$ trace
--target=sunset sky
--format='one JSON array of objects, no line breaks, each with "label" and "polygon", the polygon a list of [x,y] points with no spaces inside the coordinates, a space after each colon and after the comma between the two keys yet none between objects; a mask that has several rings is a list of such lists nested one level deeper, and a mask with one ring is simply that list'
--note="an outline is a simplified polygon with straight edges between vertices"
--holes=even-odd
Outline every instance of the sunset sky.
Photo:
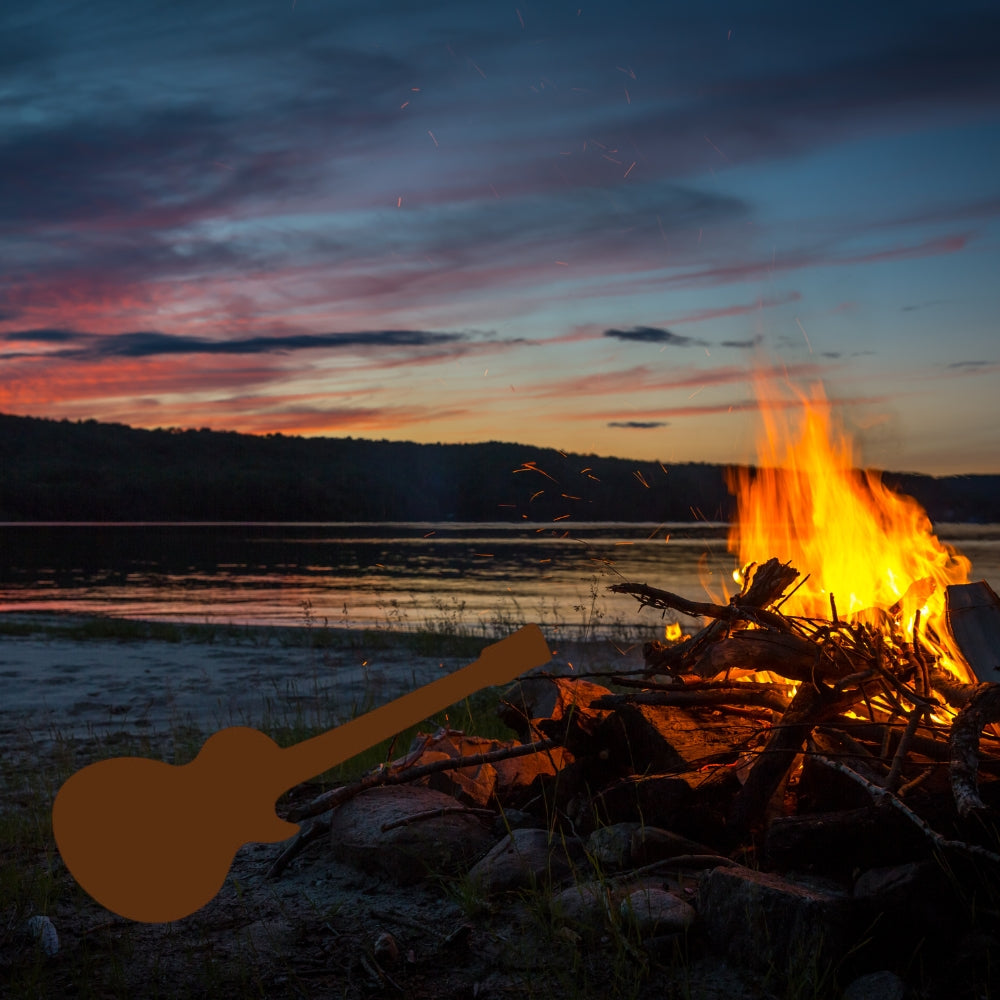
[{"label": "sunset sky", "polygon": [[840,3],[404,2],[293,0],[33,0],[0,6],[0,412],[132,424],[450,442],[500,440],[664,462],[752,460],[755,423],[752,369],[764,366],[777,378],[773,392],[821,381],[859,438],[859,461],[891,469],[935,473],[1000,472],[1000,21],[996,3]]}]

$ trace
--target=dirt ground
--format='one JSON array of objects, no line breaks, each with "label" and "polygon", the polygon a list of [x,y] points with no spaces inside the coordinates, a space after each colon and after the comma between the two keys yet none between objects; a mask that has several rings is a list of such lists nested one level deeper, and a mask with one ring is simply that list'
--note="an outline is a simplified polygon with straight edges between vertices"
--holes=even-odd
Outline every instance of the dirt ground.
[{"label": "dirt ground", "polygon": [[[454,998],[668,997],[748,1000],[770,994],[704,951],[697,934],[624,944],[613,933],[587,942],[553,924],[537,897],[509,896],[488,907],[463,895],[462,882],[444,878],[402,888],[385,876],[364,873],[333,858],[327,841],[311,843],[276,880],[266,874],[279,848],[256,843],[239,850],[222,890],[207,906],[185,919],[166,924],[140,924],[109,913],[76,887],[57,855],[40,855],[37,864],[52,867],[55,901],[46,911],[59,937],[59,952],[50,957],[22,931],[26,915],[4,907],[0,932],[0,997],[239,997],[302,998],[401,996],[439,1000]],[[3,810],[18,807],[8,796]]]}]

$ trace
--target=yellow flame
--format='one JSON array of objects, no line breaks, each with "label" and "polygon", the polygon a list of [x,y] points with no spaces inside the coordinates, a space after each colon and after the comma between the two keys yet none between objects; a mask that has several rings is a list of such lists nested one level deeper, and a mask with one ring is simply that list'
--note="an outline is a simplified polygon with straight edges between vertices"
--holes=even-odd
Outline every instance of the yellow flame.
[{"label": "yellow flame", "polygon": [[[970,561],[935,536],[929,517],[915,500],[886,488],[878,471],[857,471],[853,443],[833,422],[828,401],[819,386],[790,405],[764,401],[765,393],[773,396],[773,387],[758,386],[764,432],[758,443],[758,470],[741,468],[730,471],[729,486],[737,498],[738,513],[729,533],[729,549],[737,554],[741,565],[777,557],[809,577],[780,609],[786,614],[828,619],[832,616],[831,593],[840,618],[860,617],[875,624],[889,612],[906,635],[911,637],[917,611],[921,613],[921,638],[929,652],[960,677],[971,680],[948,631],[944,616],[945,586],[969,581]],[[930,626],[941,640],[937,644],[925,637],[925,626]]]},{"label": "yellow flame", "polygon": [[675,642],[681,639],[682,635],[682,629],[679,623],[668,623],[665,627],[665,639],[668,641]]}]

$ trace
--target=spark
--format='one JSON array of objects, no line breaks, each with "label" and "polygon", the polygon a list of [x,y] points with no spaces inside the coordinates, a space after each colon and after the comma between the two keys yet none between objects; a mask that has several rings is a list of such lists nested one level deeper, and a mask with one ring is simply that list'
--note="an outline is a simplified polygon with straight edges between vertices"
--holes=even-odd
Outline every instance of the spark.
[{"label": "spark", "polygon": [[634,545],[634,541],[617,541],[613,544],[616,546],[629,546]]},{"label": "spark", "polygon": [[649,489],[650,487],[648,483],[640,470],[636,469],[633,474],[637,479],[645,488]]},{"label": "spark", "polygon": [[401,104],[400,109],[401,110],[405,109],[410,103],[409,99],[408,101],[405,101]]},{"label": "spark", "polygon": [[522,29],[526,28],[525,27],[525,23],[522,15],[519,9],[515,8],[515,12],[520,23]]},{"label": "spark", "polygon": [[572,515],[568,513],[553,518],[553,521],[559,521],[570,518]]},{"label": "spark", "polygon": [[557,481],[550,475],[537,467],[537,462],[533,461],[528,461],[523,463],[522,467],[514,470],[514,473],[528,471],[532,471],[541,474],[552,481],[557,483]]},{"label": "spark", "polygon": [[436,531],[429,531],[423,535],[424,538],[428,538],[436,534]]},{"label": "spark", "polygon": [[484,370],[483,376],[484,374],[484,377],[488,375],[489,370],[488,367]]},{"label": "spark", "polygon": [[795,319],[798,326],[803,335],[809,349],[810,354],[814,353],[813,352],[810,341],[807,334],[798,317],[796,315]]},{"label": "spark", "polygon": [[484,71],[470,58],[468,61],[471,66],[485,79],[486,75]]},{"label": "spark", "polygon": [[687,398],[690,399],[694,398],[697,395],[704,390],[705,386],[703,385],[690,394]]},{"label": "spark", "polygon": [[553,262],[556,263],[554,264],[561,266],[569,266],[567,262],[561,260],[557,260]]},{"label": "spark", "polygon": [[627,86],[624,90],[626,98],[627,104],[631,105],[631,101],[629,92]]},{"label": "spark", "polygon": [[428,134],[431,138],[436,148],[440,146],[432,130],[427,130]]},{"label": "spark", "polygon": [[658,464],[665,475],[669,474],[668,473],[668,469],[664,466],[662,462],[658,462]]},{"label": "spark", "polygon": [[397,201],[397,208],[400,208],[402,204],[403,200],[402,196],[398,196]]},{"label": "spark", "polygon": [[637,79],[636,75],[634,71],[631,67],[627,67],[615,66],[619,71],[628,76],[633,80]]},{"label": "spark", "polygon": [[478,557],[487,558],[493,558],[495,554],[491,553],[474,552],[473,555]]},{"label": "spark", "polygon": [[580,500],[583,498],[576,496],[563,493],[562,492],[561,496],[568,499],[575,500]]},{"label": "spark", "polygon": [[529,503],[533,502],[536,498],[544,493],[544,490],[540,490],[535,493],[529,498]]},{"label": "spark", "polygon": [[721,151],[721,149],[710,140],[707,135],[703,138],[717,151],[722,158],[728,162],[731,162],[727,156]]},{"label": "spark", "polygon": [[633,161],[624,174],[624,178],[627,178],[632,171],[635,166],[637,161]]}]

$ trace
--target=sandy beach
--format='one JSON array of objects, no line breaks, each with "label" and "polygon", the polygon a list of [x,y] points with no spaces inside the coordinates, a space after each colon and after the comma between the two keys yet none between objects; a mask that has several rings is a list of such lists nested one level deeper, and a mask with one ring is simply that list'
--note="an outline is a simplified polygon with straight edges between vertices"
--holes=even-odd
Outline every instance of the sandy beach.
[{"label": "sandy beach", "polygon": [[[56,736],[79,738],[121,731],[163,733],[178,725],[192,725],[207,733],[227,725],[296,724],[329,727],[467,664],[474,656],[416,654],[406,636],[385,632],[364,636],[339,635],[334,643],[321,649],[288,640],[288,630],[255,630],[249,640],[226,636],[210,641],[180,641],[65,638],[52,626],[31,635],[0,635],[0,741],[30,734],[35,740]],[[559,672],[610,665],[623,670],[641,666],[641,654],[634,648],[623,655],[608,640],[589,643],[562,643],[546,634],[555,657],[546,669]]]}]

